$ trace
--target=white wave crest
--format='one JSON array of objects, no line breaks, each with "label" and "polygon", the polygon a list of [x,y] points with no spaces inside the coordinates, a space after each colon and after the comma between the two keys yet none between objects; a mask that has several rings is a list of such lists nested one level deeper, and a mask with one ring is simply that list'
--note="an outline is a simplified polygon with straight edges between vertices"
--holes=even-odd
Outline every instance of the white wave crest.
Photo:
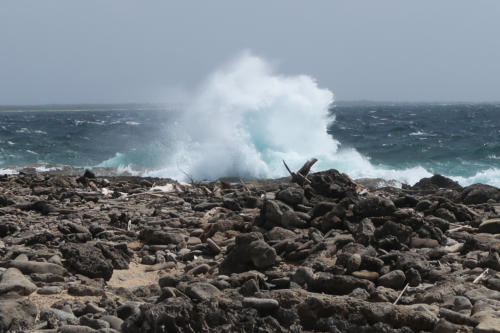
[{"label": "white wave crest", "polygon": [[[420,166],[404,169],[396,169],[374,165],[364,156],[354,149],[338,149],[339,143],[327,131],[327,127],[335,118],[329,116],[329,109],[333,101],[333,93],[327,89],[320,88],[314,79],[306,75],[278,75],[265,60],[247,52],[229,64],[214,72],[201,87],[174,126],[167,131],[171,147],[161,155],[163,168],[141,172],[143,176],[166,177],[182,180],[189,178],[198,180],[232,176],[257,178],[286,176],[287,172],[282,163],[283,159],[295,170],[311,157],[315,157],[319,160],[312,171],[334,168],[355,178],[379,178],[394,180],[412,185],[422,178],[432,176],[431,172]],[[134,156],[118,154],[99,166],[119,166],[132,173],[129,161],[135,161]],[[500,178],[494,171],[487,171],[470,178],[453,177],[463,185],[478,181],[492,183],[491,177]],[[419,131],[410,134],[418,136],[431,134]]]}]

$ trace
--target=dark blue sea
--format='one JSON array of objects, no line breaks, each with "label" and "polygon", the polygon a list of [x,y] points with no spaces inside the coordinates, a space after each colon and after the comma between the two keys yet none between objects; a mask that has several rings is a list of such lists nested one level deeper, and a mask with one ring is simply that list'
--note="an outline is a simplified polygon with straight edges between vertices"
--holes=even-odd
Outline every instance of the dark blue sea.
[{"label": "dark blue sea", "polygon": [[82,167],[108,167],[120,174],[126,172],[137,175],[169,177],[183,180],[187,175],[197,179],[207,179],[225,176],[256,177],[274,177],[286,175],[282,160],[296,167],[311,157],[319,157],[316,169],[336,168],[356,178],[366,177],[392,179],[407,183],[414,183],[423,177],[438,173],[451,177],[464,185],[479,182],[500,186],[500,104],[438,104],[342,103],[332,104],[320,122],[302,118],[292,121],[285,119],[281,124],[279,112],[244,113],[234,117],[235,112],[200,115],[179,106],[151,105],[99,105],[7,106],[0,107],[0,173],[15,173],[22,167],[33,166],[41,170],[56,169],[63,166]]}]

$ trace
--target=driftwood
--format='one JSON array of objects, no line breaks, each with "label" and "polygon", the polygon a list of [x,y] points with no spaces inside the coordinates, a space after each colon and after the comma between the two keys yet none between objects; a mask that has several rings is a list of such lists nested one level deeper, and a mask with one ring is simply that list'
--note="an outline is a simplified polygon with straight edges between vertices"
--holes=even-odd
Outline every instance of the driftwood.
[{"label": "driftwood", "polygon": [[312,183],[311,182],[307,177],[309,173],[312,166],[317,162],[317,158],[313,158],[308,161],[296,172],[292,172],[284,160],[283,161],[285,167],[290,174],[292,178],[292,182],[294,182],[302,186],[307,183],[308,184]]}]

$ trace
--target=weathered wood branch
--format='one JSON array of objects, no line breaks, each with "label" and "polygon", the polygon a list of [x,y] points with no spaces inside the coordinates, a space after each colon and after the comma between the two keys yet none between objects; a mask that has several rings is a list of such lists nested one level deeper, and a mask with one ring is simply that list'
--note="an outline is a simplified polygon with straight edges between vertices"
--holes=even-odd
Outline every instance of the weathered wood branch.
[{"label": "weathered wood branch", "polygon": [[310,184],[312,182],[306,177],[309,173],[312,166],[317,162],[317,158],[313,158],[308,161],[296,172],[292,172],[284,160],[283,161],[285,167],[290,174],[292,178],[292,182],[294,182],[302,186],[306,183]]}]

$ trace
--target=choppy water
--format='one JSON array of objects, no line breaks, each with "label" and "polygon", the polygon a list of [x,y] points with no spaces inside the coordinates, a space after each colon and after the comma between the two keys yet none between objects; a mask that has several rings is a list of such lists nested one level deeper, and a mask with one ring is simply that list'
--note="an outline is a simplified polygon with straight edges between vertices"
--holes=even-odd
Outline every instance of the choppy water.
[{"label": "choppy water", "polygon": [[[454,177],[462,183],[482,182],[498,185],[500,180],[500,104],[351,104],[339,103],[330,109],[330,113],[336,117],[327,129],[332,143],[336,140],[340,143],[335,154],[341,158],[329,161],[330,165],[322,166],[338,168],[357,177],[372,177],[379,176],[413,182],[427,174],[439,173]],[[172,107],[142,105],[80,106],[0,107],[0,169],[33,164],[53,164],[83,167],[102,166],[121,168],[154,175],[179,177],[179,173],[168,174],[168,169],[184,172],[190,168],[179,161],[169,161],[169,157],[178,143],[173,135],[176,122],[182,112]],[[298,158],[304,160],[310,157],[305,155]],[[326,130],[320,127],[317,131]]]},{"label": "choppy water", "polygon": [[229,176],[248,177],[276,177],[286,175],[283,159],[293,168],[298,168],[311,157],[319,158],[315,170],[335,168],[355,178],[363,177],[393,179],[411,184],[434,173],[450,176],[464,185],[479,182],[500,186],[500,104],[334,104],[333,92],[319,86],[314,79],[306,75],[287,76],[276,73],[269,62],[246,52],[234,61],[214,71],[182,107],[139,105],[0,107],[0,173],[13,172],[13,167],[34,164],[54,164],[81,167],[112,167],[118,172],[125,170],[140,175],[176,178],[212,179]]}]

